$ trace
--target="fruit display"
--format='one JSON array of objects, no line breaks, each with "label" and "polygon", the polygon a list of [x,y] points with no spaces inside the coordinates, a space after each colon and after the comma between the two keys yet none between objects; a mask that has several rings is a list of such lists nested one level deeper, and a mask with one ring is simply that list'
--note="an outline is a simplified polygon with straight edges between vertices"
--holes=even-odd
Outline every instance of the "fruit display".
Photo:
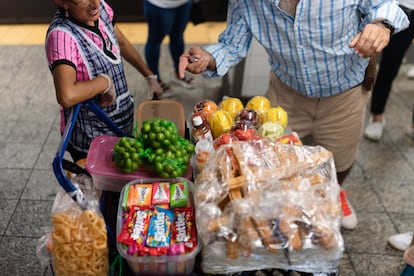
[{"label": "fruit display", "polygon": [[211,100],[205,99],[202,100],[197,102],[194,106],[193,110],[194,114],[196,114],[202,116],[204,120],[207,120],[211,114],[215,112],[218,108],[217,104]]},{"label": "fruit display", "polygon": [[194,145],[188,140],[179,136],[176,125],[171,121],[164,119],[155,118],[143,121],[140,131],[135,133],[134,138],[130,137],[122,137],[114,147],[114,158],[116,166],[121,169],[126,173],[137,170],[141,164],[146,164],[152,167],[161,178],[173,178],[181,176],[188,170],[188,165],[190,158],[194,151]]},{"label": "fruit display", "polygon": [[276,107],[272,107],[268,109],[263,113],[262,118],[262,123],[269,122],[277,122],[281,124],[284,128],[286,128],[288,124],[288,117],[287,113],[282,107],[278,106]]},{"label": "fruit display", "polygon": [[236,116],[235,119],[236,123],[238,121],[248,121],[255,127],[256,127],[260,126],[261,122],[261,121],[256,111],[252,109],[247,108],[243,108]]},{"label": "fruit display", "polygon": [[233,120],[235,117],[238,113],[240,111],[244,108],[243,104],[240,99],[232,97],[227,97],[229,98],[225,98],[220,102],[219,106],[220,110],[223,110],[228,112],[232,118]]},{"label": "fruit display", "polygon": [[213,145],[215,150],[216,150],[222,145],[229,144],[234,142],[239,141],[238,138],[233,135],[229,133],[223,133],[216,139],[214,141]]},{"label": "fruit display", "polygon": [[269,99],[263,96],[254,96],[247,102],[246,107],[247,108],[252,109],[256,111],[261,121],[264,122],[264,114],[267,110],[271,108],[271,103]]},{"label": "fruit display", "polygon": [[168,120],[154,118],[156,119],[147,120],[142,123],[141,130],[141,136],[147,149],[151,149],[153,151],[148,150],[148,156],[147,156],[149,163],[162,178],[166,178],[182,176],[187,170],[190,157],[194,150],[194,145],[188,140],[182,137],[179,137],[177,129],[174,123]]},{"label": "fruit display", "polygon": [[299,145],[303,145],[303,144],[296,132],[292,132],[291,134],[286,134],[281,136],[276,139],[276,143],[277,142],[284,144]]},{"label": "fruit display", "polygon": [[[286,111],[280,106],[271,106],[270,100],[264,96],[254,96],[248,100],[245,108],[240,99],[232,97],[225,97],[217,106],[212,100],[204,99],[194,104],[192,117],[199,116],[204,116],[203,123],[209,126],[213,135],[213,139],[217,139],[221,134],[230,132],[232,136],[240,140],[256,139],[258,136],[267,138],[273,141],[279,137],[288,133],[288,116]],[[299,145],[300,140],[293,142],[294,138],[292,136],[292,143]],[[209,114],[207,119],[205,114]],[[286,139],[281,141],[287,141]]]},{"label": "fruit display", "polygon": [[271,108],[271,103],[269,99],[263,96],[254,96],[247,102],[246,107],[257,111],[264,111],[270,108]]},{"label": "fruit display", "polygon": [[234,124],[229,132],[233,136],[237,137],[238,140],[243,141],[247,141],[255,137],[257,134],[256,128],[254,126],[250,121],[246,121],[240,120]]},{"label": "fruit display", "polygon": [[258,132],[258,134],[263,137],[265,137],[273,141],[285,134],[285,129],[282,124],[281,124],[277,122],[269,121],[264,123],[259,127]]},{"label": "fruit display", "polygon": [[218,137],[222,134],[229,131],[230,130],[232,126],[234,121],[232,116],[226,111],[222,110],[218,110],[212,114],[209,118],[208,122],[213,135],[213,139]]},{"label": "fruit display", "polygon": [[144,151],[144,147],[142,142],[137,139],[130,137],[121,137],[118,141],[114,146],[114,154],[113,156],[116,166],[122,170],[126,173],[129,173],[138,169],[140,165],[144,163],[142,155]]}]

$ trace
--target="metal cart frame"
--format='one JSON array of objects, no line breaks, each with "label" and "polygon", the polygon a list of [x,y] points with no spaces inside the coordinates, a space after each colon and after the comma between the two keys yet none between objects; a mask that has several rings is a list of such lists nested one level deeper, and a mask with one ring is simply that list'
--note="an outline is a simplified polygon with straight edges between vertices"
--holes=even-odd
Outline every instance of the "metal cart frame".
[{"label": "metal cart frame", "polygon": [[58,182],[66,192],[75,201],[83,208],[88,208],[88,203],[82,191],[76,186],[72,183],[64,171],[63,165],[64,155],[70,139],[72,135],[75,124],[78,117],[80,108],[84,105],[88,109],[98,116],[98,118],[102,121],[113,131],[115,135],[120,137],[126,135],[100,108],[93,100],[89,100],[85,102],[75,105],[72,109],[68,122],[65,127],[64,131],[62,135],[62,139],[55,156],[52,165],[54,173]]}]

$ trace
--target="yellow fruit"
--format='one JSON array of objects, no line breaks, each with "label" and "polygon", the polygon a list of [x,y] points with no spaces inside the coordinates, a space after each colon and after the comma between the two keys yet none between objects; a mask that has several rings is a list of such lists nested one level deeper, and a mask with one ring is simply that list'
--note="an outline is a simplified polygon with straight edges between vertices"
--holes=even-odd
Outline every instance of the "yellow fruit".
[{"label": "yellow fruit", "polygon": [[233,119],[230,114],[226,111],[222,110],[218,110],[212,114],[209,118],[209,125],[215,140],[218,137],[222,134],[228,132],[231,128],[233,124]]},{"label": "yellow fruit", "polygon": [[288,117],[287,113],[282,107],[278,106],[276,107],[272,107],[266,111],[264,113],[262,119],[262,123],[269,122],[277,122],[281,124],[284,128],[286,128],[288,123]]},{"label": "yellow fruit", "polygon": [[271,107],[271,103],[269,99],[267,97],[261,96],[255,96],[251,98],[246,105],[246,107],[260,112],[260,111],[262,112],[270,108]]},{"label": "yellow fruit", "polygon": [[225,111],[229,113],[232,119],[234,119],[238,112],[242,110],[244,108],[243,104],[240,99],[232,97],[229,97],[224,99],[220,102],[219,107],[220,109]]}]

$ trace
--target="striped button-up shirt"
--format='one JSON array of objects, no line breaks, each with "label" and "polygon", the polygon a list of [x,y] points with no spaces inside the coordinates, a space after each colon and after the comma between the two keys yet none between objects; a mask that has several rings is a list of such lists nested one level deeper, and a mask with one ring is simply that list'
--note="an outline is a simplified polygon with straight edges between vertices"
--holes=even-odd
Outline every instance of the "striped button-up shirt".
[{"label": "striped button-up shirt", "polygon": [[395,28],[397,32],[407,27],[409,22],[406,16],[398,6],[398,1],[372,0],[300,0],[296,8],[296,15],[292,16],[279,7],[279,0],[229,0],[227,23],[226,29],[220,34],[218,43],[204,47],[215,59],[217,67],[217,72],[206,71],[205,75],[209,77],[223,76],[246,56],[253,37],[265,48],[268,55],[271,69],[281,81],[302,94],[311,97],[327,97],[343,92],[363,82],[366,67],[369,60],[359,56],[348,45],[362,28],[368,23],[380,18],[388,19]]}]

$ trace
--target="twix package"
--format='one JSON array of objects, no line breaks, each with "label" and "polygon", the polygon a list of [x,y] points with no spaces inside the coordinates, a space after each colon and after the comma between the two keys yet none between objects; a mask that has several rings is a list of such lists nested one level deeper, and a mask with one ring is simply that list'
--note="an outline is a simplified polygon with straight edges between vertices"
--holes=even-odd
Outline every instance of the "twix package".
[{"label": "twix package", "polygon": [[170,183],[168,182],[155,182],[154,184],[153,182],[152,193],[152,205],[169,205],[170,201]]},{"label": "twix package", "polygon": [[152,207],[151,203],[152,193],[152,184],[136,184],[134,185],[130,185],[128,194],[127,203],[127,208],[130,209],[134,206],[146,207],[148,208]]},{"label": "twix package", "polygon": [[172,183],[171,185],[170,198],[170,207],[173,208],[179,208],[186,207],[188,203],[189,196],[188,185],[186,181],[179,181],[181,182]]}]

